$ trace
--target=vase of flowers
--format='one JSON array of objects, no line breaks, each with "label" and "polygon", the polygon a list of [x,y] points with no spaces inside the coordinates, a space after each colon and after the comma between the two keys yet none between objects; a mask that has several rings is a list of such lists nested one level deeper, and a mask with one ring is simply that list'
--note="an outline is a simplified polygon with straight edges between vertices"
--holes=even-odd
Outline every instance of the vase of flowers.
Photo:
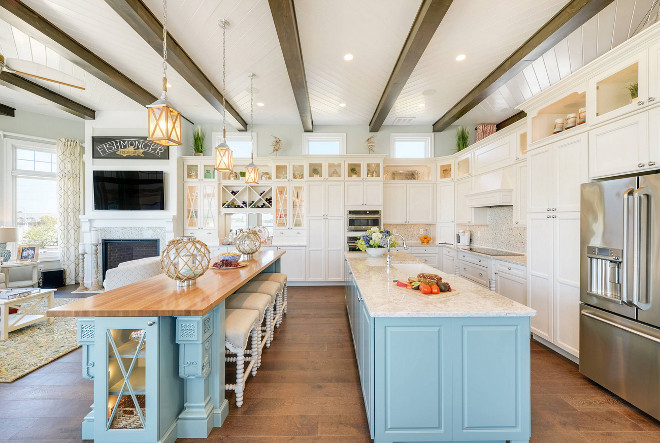
[{"label": "vase of flowers", "polygon": [[[363,236],[357,241],[357,248],[362,251],[366,251],[369,256],[374,257],[379,257],[383,255],[388,244],[389,239],[391,235],[390,231],[381,229],[377,227],[373,227]],[[397,245],[396,241],[392,240],[390,243],[391,247],[396,247]]]}]

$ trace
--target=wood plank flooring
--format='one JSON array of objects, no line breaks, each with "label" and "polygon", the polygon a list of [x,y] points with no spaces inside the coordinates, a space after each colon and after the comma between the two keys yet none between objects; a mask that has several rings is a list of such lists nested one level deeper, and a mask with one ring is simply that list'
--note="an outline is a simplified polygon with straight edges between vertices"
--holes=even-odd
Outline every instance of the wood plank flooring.
[{"label": "wood plank flooring", "polygon": [[[243,443],[262,442],[369,442],[369,438],[341,287],[290,287],[289,292],[289,312],[272,345],[263,355],[263,364],[257,376],[248,380],[243,408],[234,407],[234,397],[230,395],[230,414],[224,426],[213,430],[208,440]],[[532,341],[532,443],[612,442],[641,443],[660,442],[660,423],[617,398],[579,374],[576,365],[537,343]],[[10,384],[0,384],[0,440],[47,443],[81,441],[80,424],[92,401],[92,382],[82,379],[80,366],[81,354],[78,350]],[[203,440],[179,439],[178,442],[198,442]]]}]

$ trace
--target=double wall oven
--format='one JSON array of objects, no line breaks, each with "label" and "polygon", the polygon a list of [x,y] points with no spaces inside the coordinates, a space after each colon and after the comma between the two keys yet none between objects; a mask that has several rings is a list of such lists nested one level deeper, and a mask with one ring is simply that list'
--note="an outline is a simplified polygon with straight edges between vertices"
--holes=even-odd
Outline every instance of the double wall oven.
[{"label": "double wall oven", "polygon": [[349,251],[357,251],[357,246],[356,245],[359,238],[365,234],[369,230],[374,227],[381,227],[381,210],[349,210],[347,213],[347,247]]},{"label": "double wall oven", "polygon": [[660,173],[583,184],[581,191],[581,249],[580,372],[654,417],[660,420]]}]

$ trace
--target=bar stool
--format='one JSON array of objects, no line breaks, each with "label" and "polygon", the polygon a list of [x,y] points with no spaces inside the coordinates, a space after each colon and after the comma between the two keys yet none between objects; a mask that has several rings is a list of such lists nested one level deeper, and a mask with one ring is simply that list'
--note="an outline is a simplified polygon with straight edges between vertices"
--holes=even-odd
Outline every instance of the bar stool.
[{"label": "bar stool", "polygon": [[253,309],[259,311],[259,325],[261,326],[265,320],[265,327],[260,328],[264,333],[263,337],[260,342],[257,364],[256,367],[261,367],[261,357],[264,346],[270,347],[274,330],[273,319],[274,304],[271,298],[268,294],[258,293],[234,293],[228,297],[225,303],[226,308],[231,309]]},{"label": "bar stool", "polygon": [[287,274],[279,273],[260,273],[251,280],[260,281],[273,281],[278,282],[282,286],[283,302],[283,314],[287,314],[288,306],[287,287],[288,279]]},{"label": "bar stool", "polygon": [[255,293],[263,293],[271,296],[275,305],[274,319],[275,327],[279,327],[282,320],[282,311],[283,307],[282,294],[282,288],[279,283],[272,281],[260,281],[250,280],[235,292],[240,293],[246,292]]},{"label": "bar stool", "polygon": [[[225,384],[225,390],[234,390],[236,394],[236,406],[241,408],[243,401],[243,394],[247,377],[251,372],[253,376],[256,374],[259,350],[259,337],[261,330],[259,320],[259,311],[251,309],[225,309],[225,346],[229,354],[235,354],[237,357],[227,357],[225,361],[232,362],[236,362],[236,384]],[[252,339],[251,349],[247,351],[247,343],[250,335]],[[246,360],[250,362],[246,369],[244,364]],[[245,354],[249,354],[248,358]]]}]

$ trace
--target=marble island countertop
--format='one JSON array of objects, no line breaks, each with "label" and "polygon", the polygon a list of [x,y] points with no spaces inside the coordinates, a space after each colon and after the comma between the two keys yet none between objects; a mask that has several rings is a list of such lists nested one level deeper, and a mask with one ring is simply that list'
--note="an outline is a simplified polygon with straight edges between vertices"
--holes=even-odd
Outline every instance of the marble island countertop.
[{"label": "marble island countertop", "polygon": [[[419,261],[420,260],[404,252],[398,251],[392,254],[392,260],[388,271],[385,257],[372,258],[361,252],[347,252],[346,257],[352,273],[370,314],[375,317],[492,317],[515,316],[535,316],[536,311],[458,276],[446,274]],[[458,292],[454,295],[429,297],[413,290],[396,286],[393,280],[407,281],[408,277],[416,275],[421,272],[438,274]]]},{"label": "marble island countertop", "polygon": [[[495,256],[478,252],[468,249],[459,248],[451,244],[444,244],[440,243],[436,245],[440,247],[450,248],[460,252],[466,252],[477,255],[497,260],[504,261],[517,264],[526,265],[527,261],[526,255],[499,255]],[[488,247],[483,249],[489,249]]]}]

